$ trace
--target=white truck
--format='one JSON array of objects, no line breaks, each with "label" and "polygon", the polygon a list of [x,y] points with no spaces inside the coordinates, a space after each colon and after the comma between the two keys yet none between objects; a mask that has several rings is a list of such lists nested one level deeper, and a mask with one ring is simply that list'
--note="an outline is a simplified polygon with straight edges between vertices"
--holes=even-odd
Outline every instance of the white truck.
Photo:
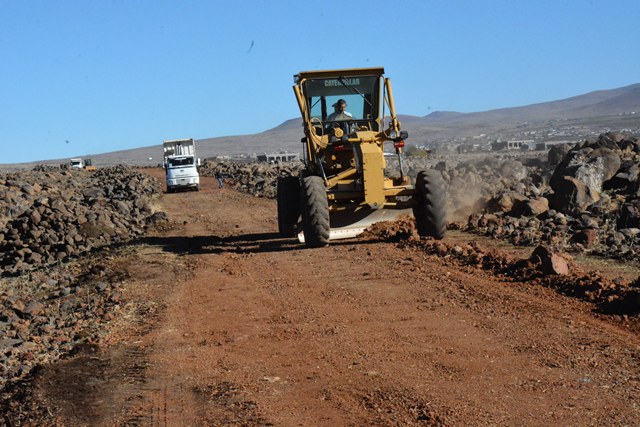
[{"label": "white truck", "polygon": [[70,164],[72,169],[83,169],[84,167],[84,163],[82,158],[74,158],[70,159]]},{"label": "white truck", "polygon": [[199,174],[197,168],[201,162],[196,156],[194,139],[183,139],[181,140],[169,140],[163,142],[163,149],[164,155],[163,162],[163,166],[166,172],[166,180],[167,192],[170,193],[180,189],[190,189],[199,190]]}]

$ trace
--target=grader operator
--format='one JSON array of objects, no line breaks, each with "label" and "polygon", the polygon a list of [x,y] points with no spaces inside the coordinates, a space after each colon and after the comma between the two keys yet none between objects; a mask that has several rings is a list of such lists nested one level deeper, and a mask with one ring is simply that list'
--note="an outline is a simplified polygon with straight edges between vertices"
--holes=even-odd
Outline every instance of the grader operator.
[{"label": "grader operator", "polygon": [[[424,170],[417,174],[415,185],[411,184],[403,169],[401,156],[407,132],[401,130],[394,104],[390,80],[384,77],[384,68],[333,70],[302,72],[294,76],[294,91],[303,120],[304,134],[304,169],[299,177],[288,176],[279,179],[277,191],[279,232],[284,236],[293,236],[301,229],[298,237],[308,246],[325,246],[330,240],[354,237],[376,222],[394,219],[401,215],[413,213],[419,235],[443,238],[445,230],[445,190],[440,173],[434,170]],[[384,149],[384,143],[392,144],[399,161],[400,169],[398,176],[387,176]]]}]

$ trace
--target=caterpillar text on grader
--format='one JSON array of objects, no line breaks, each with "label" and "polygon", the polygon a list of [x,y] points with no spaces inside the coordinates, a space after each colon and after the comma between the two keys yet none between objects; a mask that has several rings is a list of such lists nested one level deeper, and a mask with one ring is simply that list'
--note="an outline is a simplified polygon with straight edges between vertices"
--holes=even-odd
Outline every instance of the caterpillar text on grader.
[{"label": "caterpillar text on grader", "polygon": [[[295,83],[293,87],[303,120],[304,134],[304,169],[299,177],[288,176],[278,179],[277,195],[279,232],[284,236],[294,236],[299,230],[299,220],[301,216],[301,230],[298,237],[309,246],[323,246],[336,239],[355,237],[375,222],[390,220],[412,212],[416,219],[416,227],[419,235],[443,238],[445,230],[445,193],[442,177],[437,170],[424,170],[417,174],[415,186],[410,183],[403,170],[401,153],[408,132],[401,131],[394,104],[390,80],[384,77],[384,68],[366,68],[302,72],[294,76]],[[393,144],[400,166],[399,176],[385,176],[384,143]]]}]

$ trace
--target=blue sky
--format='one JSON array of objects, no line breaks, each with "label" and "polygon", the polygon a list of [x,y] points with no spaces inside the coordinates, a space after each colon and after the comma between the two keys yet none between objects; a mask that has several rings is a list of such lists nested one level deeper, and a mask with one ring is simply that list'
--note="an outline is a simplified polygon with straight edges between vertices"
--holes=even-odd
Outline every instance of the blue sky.
[{"label": "blue sky", "polygon": [[165,139],[192,137],[196,139],[261,132],[299,115],[291,87],[296,72],[317,69],[384,66],[392,81],[398,113],[422,116],[438,110],[469,112],[524,105],[565,98],[600,89],[611,89],[640,82],[640,0],[550,1],[427,1],[220,1],[106,0],[58,1],[0,0],[0,100],[4,106],[0,119],[0,137],[3,147],[0,164],[66,158],[159,144]]}]

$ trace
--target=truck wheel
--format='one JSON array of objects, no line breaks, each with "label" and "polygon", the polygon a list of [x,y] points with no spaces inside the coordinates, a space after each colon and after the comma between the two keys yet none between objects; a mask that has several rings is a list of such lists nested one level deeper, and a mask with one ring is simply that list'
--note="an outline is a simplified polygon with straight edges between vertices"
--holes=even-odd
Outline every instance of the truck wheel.
[{"label": "truck wheel", "polygon": [[298,177],[292,176],[287,176],[283,177],[279,177],[277,181],[277,201],[278,223],[279,234],[284,237],[291,237],[296,235],[296,231],[298,221],[300,214],[300,183]]},{"label": "truck wheel", "polygon": [[425,170],[418,173],[415,186],[414,197],[415,204],[413,211],[416,221],[416,227],[419,235],[433,237],[437,239],[443,239],[446,227],[445,221],[446,211],[446,196],[444,188],[444,182],[440,173],[435,170]]},{"label": "truck wheel", "polygon": [[307,176],[302,181],[301,194],[303,227],[303,231],[306,245],[310,247],[316,247],[325,246],[329,243],[330,233],[330,227],[328,203],[325,186],[321,177],[315,176]]}]

